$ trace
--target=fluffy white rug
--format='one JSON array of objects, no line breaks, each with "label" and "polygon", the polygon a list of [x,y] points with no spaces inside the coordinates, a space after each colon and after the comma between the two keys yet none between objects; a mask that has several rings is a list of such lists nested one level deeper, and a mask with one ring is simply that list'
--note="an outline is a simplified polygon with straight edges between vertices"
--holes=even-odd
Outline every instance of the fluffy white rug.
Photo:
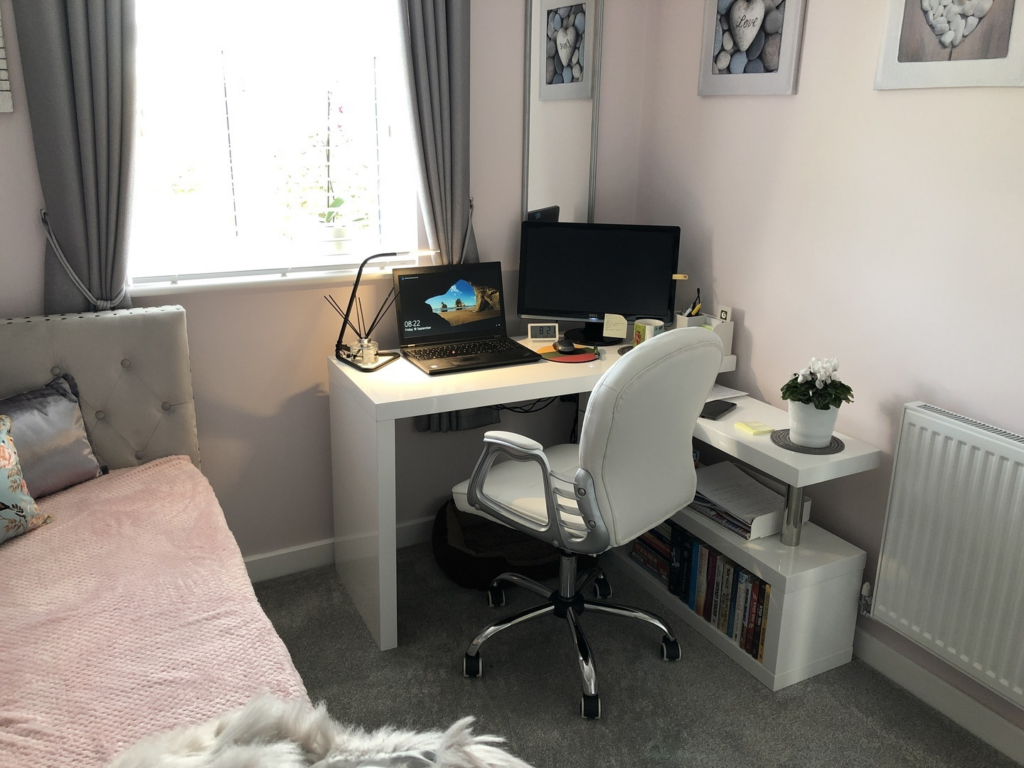
[{"label": "fluffy white rug", "polygon": [[474,736],[471,730],[472,716],[458,721],[446,731],[414,732],[386,728],[370,733],[358,728],[341,725],[330,718],[323,703],[315,708],[303,701],[282,701],[267,695],[252,700],[248,705],[205,724],[185,727],[143,739],[115,759],[110,768],[529,768],[527,764],[494,745],[504,740],[494,736]]}]

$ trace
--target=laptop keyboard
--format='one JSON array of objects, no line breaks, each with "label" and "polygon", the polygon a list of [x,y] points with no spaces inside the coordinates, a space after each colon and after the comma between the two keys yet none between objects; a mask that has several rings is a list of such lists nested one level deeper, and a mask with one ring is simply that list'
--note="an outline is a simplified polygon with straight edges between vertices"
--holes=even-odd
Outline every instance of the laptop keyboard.
[{"label": "laptop keyboard", "polygon": [[522,347],[518,343],[506,337],[466,342],[421,348],[417,348],[406,350],[406,354],[419,360],[429,360],[487,353],[511,351]]}]

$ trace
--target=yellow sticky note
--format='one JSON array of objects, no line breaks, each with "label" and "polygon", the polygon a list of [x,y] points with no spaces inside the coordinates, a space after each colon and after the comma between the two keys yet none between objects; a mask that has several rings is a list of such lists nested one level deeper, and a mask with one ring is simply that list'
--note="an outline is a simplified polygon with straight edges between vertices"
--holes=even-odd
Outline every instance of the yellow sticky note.
[{"label": "yellow sticky note", "polygon": [[734,427],[739,430],[755,436],[769,434],[774,431],[772,427],[761,422],[757,421],[751,421],[745,422],[739,421],[734,423]]},{"label": "yellow sticky note", "polygon": [[617,314],[606,314],[604,318],[603,329],[603,336],[611,338],[625,338],[627,335],[627,321],[625,317]]}]

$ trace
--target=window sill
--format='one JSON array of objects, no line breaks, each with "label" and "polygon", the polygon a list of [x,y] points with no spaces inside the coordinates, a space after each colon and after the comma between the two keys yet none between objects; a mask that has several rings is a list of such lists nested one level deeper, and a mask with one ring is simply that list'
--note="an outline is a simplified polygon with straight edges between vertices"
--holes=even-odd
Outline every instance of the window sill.
[{"label": "window sill", "polygon": [[[145,283],[128,286],[128,291],[131,297],[159,297],[203,293],[258,293],[327,288],[339,286],[350,286],[354,281],[357,268],[317,273],[305,273],[294,275],[272,275],[183,280],[179,282]],[[372,282],[387,279],[390,283],[393,266],[375,267],[369,264],[363,271],[362,282]]]}]

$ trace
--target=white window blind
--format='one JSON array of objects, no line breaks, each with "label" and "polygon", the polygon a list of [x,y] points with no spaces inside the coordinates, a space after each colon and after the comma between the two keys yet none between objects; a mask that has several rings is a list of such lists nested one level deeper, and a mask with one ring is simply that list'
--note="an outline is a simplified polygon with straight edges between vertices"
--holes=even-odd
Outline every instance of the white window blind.
[{"label": "white window blind", "polygon": [[397,3],[314,0],[274,3],[233,0],[179,0],[173,3],[138,3],[138,110],[129,273],[134,283],[199,276],[322,269],[357,262],[374,252],[416,250],[418,206]]}]

